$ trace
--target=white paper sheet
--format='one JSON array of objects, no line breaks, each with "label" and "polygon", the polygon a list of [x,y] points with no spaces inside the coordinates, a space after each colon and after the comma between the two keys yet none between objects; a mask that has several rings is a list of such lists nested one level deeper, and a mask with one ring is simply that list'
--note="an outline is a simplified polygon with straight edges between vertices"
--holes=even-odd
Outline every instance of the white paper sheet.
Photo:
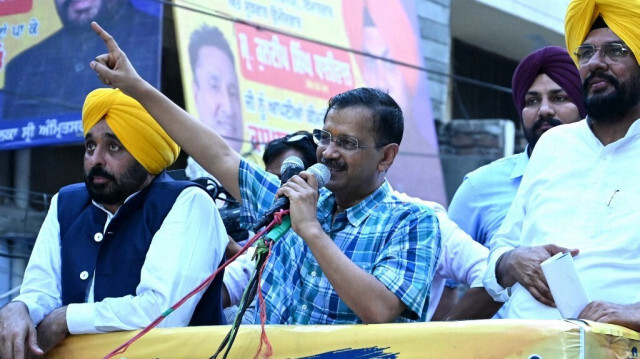
[{"label": "white paper sheet", "polygon": [[583,287],[574,265],[573,259],[571,253],[558,253],[540,264],[554,299],[555,303],[563,318],[576,318],[590,301]]}]

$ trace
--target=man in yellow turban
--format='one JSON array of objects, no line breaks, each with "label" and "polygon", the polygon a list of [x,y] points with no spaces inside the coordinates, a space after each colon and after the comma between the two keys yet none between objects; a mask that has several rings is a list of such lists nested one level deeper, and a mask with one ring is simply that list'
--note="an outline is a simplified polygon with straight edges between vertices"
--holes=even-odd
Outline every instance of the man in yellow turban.
[{"label": "man in yellow turban", "polygon": [[[85,137],[85,153],[84,160],[85,182],[64,187],[53,197],[51,206],[37,239],[25,273],[20,295],[0,311],[0,358],[23,357],[27,352],[41,356],[69,334],[96,333],[143,328],[198,285],[215,270],[223,257],[228,238],[214,201],[205,190],[191,182],[174,181],[163,170],[177,158],[179,148],[137,101],[117,90],[99,89],[88,94],[83,109],[83,122]],[[222,308],[218,288],[218,294],[209,295],[198,306],[202,293],[189,301],[160,324],[166,327],[177,327],[195,323],[204,324],[222,324]]]},{"label": "man in yellow turban", "polygon": [[[640,327],[640,300],[638,266],[640,251],[637,224],[640,220],[640,167],[637,163],[640,156],[640,29],[640,0],[573,0],[569,5],[566,16],[566,42],[580,73],[587,116],[586,120],[550,129],[539,141],[527,168],[517,196],[501,228],[493,238],[485,286],[494,289],[494,296],[507,292],[506,314],[507,318],[533,318],[537,319],[580,318],[622,325],[638,331]],[[585,295],[580,297],[575,290],[564,295],[543,273],[541,263],[557,252],[570,252]]]}]

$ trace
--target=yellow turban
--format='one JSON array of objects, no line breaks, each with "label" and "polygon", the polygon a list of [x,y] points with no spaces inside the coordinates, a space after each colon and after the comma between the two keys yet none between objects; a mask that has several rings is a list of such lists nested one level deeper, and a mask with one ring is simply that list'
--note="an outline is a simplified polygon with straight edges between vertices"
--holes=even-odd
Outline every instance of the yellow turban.
[{"label": "yellow turban", "polygon": [[565,19],[565,35],[567,48],[577,66],[578,63],[577,58],[573,53],[576,48],[582,44],[595,20],[599,16],[601,16],[610,29],[626,43],[633,52],[639,64],[640,62],[640,0],[572,0],[568,7]]},{"label": "yellow turban", "polygon": [[179,147],[166,133],[139,102],[116,89],[101,88],[93,91],[87,96],[83,107],[82,116],[84,135],[99,121],[104,118],[111,129],[123,145],[140,164],[150,173],[154,175],[159,173],[174,162],[177,158],[180,151]]}]

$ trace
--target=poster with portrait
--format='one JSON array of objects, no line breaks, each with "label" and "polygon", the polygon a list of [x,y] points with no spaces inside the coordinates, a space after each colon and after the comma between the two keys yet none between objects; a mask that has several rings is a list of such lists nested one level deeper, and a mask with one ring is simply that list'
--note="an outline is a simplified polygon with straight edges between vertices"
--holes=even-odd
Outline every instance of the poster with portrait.
[{"label": "poster with portrait", "polygon": [[86,0],[82,1],[64,0],[47,1],[25,0],[0,0],[0,111],[0,150],[25,148],[39,146],[83,142],[81,119],[82,105],[87,94],[94,89],[103,86],[89,64],[97,55],[105,52],[104,43],[95,35],[89,24],[95,20],[115,37],[142,76],[157,88],[160,83],[162,4],[152,0]]},{"label": "poster with portrait", "polygon": [[400,0],[379,1],[357,0],[234,0],[197,3],[177,0],[174,13],[186,108],[191,114],[220,133],[235,149],[250,159],[259,162],[264,145],[271,140],[299,130],[311,131],[322,127],[328,99],[336,94],[362,86],[379,88],[389,93],[400,105],[405,116],[405,130],[399,153],[387,177],[395,189],[413,196],[444,203],[446,199],[428,88],[427,75],[421,54],[416,15],[413,2]]}]

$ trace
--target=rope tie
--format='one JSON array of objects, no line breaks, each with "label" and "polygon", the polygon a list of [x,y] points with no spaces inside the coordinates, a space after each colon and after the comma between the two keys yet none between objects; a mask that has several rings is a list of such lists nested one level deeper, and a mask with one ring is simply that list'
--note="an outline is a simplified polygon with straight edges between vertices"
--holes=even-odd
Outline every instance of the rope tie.
[{"label": "rope tie", "polygon": [[[260,345],[254,357],[256,359],[260,357],[269,358],[273,353],[273,349],[267,335],[265,327],[266,319],[266,306],[262,291],[260,289],[262,274],[270,256],[272,247],[291,227],[289,214],[289,210],[280,210],[274,214],[273,220],[261,233],[266,233],[257,241],[256,248],[252,260],[256,260],[256,268],[242,297],[239,309],[230,330],[221,343],[216,352],[210,359],[217,359],[219,354],[225,349],[223,359],[226,359],[234,342],[240,326],[243,316],[255,297],[257,292],[260,310],[261,330],[261,336]],[[264,353],[261,353],[265,347]]]},{"label": "rope tie", "polygon": [[219,272],[225,268],[248,249],[251,246],[274,226],[275,222],[269,223],[269,225],[252,237],[238,253],[228,260],[222,265],[212,274],[208,277],[200,284],[185,296],[165,311],[158,317],[131,339],[119,346],[102,358],[105,359],[109,359],[117,355],[125,353],[126,351],[131,345],[158,325],[170,314],[181,306],[194,295],[207,288]]}]

